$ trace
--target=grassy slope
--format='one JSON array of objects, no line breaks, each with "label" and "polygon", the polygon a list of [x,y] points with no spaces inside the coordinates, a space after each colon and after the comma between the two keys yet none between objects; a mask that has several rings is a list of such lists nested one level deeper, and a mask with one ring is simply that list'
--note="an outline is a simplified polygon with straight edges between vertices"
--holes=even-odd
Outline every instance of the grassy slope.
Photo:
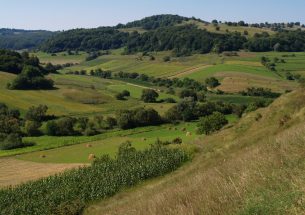
[{"label": "grassy slope", "polygon": [[[96,113],[107,114],[113,114],[115,110],[129,108],[133,108],[146,105],[151,106],[163,112],[166,111],[172,104],[145,104],[139,100],[143,87],[131,85],[121,81],[113,80],[107,80],[99,78],[86,76],[66,75],[51,75],[51,77],[55,82],[57,89],[53,90],[36,91],[10,90],[6,89],[6,85],[9,81],[13,80],[15,76],[8,73],[0,72],[0,102],[5,102],[9,107],[20,109],[23,114],[30,106],[42,104],[46,104],[49,108],[49,114],[62,115],[88,115]],[[131,97],[126,101],[119,101],[115,99],[115,94],[125,89],[130,90],[131,92]],[[163,93],[160,93],[160,98],[177,97]]]},{"label": "grassy slope", "polygon": [[87,209],[85,214],[159,214],[297,214],[305,213],[304,202],[304,179],[305,161],[304,157],[305,101],[304,89],[282,96],[269,107],[247,115],[233,127],[226,129],[219,133],[208,137],[204,137],[201,141],[196,141],[200,151],[192,163],[174,173],[163,178],[151,181],[133,189],[124,192],[108,200],[96,203]]},{"label": "grassy slope", "polygon": [[[102,56],[90,62],[83,62],[78,65],[64,69],[64,72],[68,71],[85,70],[89,71],[99,68],[116,72],[120,71],[141,73],[157,77],[167,77],[172,78],[176,77],[180,78],[187,77],[203,82],[207,77],[214,76],[224,79],[229,76],[236,82],[241,83],[239,89],[227,89],[232,83],[226,79],[224,83],[225,86],[222,90],[233,92],[242,90],[249,86],[266,87],[270,86],[274,91],[283,91],[283,89],[295,89],[294,83],[284,79],[286,71],[290,71],[294,73],[304,73],[305,69],[304,53],[295,53],[297,57],[284,58],[287,63],[278,63],[277,68],[278,72],[270,72],[260,63],[260,59],[263,55],[272,59],[275,57],[282,59],[285,53],[254,53],[240,52],[238,57],[230,57],[222,55],[210,54],[206,54],[202,55],[198,54],[188,57],[174,58],[169,62],[163,62],[163,57],[172,54],[169,52],[163,52],[153,53],[157,60],[152,61],[147,57],[140,57],[140,54],[136,55],[121,55],[121,50],[113,50],[110,55]],[[255,82],[249,83],[249,79]]]}]

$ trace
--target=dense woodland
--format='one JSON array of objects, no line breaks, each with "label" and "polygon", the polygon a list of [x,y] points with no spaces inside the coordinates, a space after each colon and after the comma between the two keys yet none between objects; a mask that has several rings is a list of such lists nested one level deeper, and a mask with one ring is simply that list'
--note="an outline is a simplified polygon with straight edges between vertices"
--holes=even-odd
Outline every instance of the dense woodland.
[{"label": "dense woodland", "polygon": [[119,48],[125,45],[128,37],[128,33],[121,32],[115,28],[109,27],[99,27],[101,28],[89,29],[77,29],[61,32],[63,33],[58,34],[50,39],[41,46],[42,51],[51,52],[53,53],[56,52],[73,50],[77,50],[92,51],[114,49]]},{"label": "dense woodland", "polygon": [[181,24],[183,21],[187,21],[191,19],[190,18],[184,17],[177,15],[172,15],[166,14],[168,15],[157,15],[149,17],[136,21],[127,23],[126,25],[120,24],[115,27],[120,28],[127,28],[140,27],[146,30],[150,30],[155,29],[162,27],[172,26],[177,24]]},{"label": "dense woodland", "polygon": [[8,29],[2,28],[4,29],[0,29],[0,49],[8,49],[17,50],[30,49],[34,49],[38,48],[40,44],[44,42],[53,35],[57,33],[56,32],[46,31],[33,31],[14,29]]},{"label": "dense woodland", "polygon": [[[262,28],[269,29],[278,32],[273,35],[266,33],[256,34],[252,37],[235,32],[228,32],[224,34],[218,33],[213,33],[197,28],[197,26],[189,24],[182,24],[187,21],[195,20],[201,23],[208,24],[200,19],[192,18],[188,18],[176,15],[156,15],[125,24],[119,24],[114,27],[102,27],[90,29],[76,29],[60,32],[38,31],[30,31],[10,29],[0,29],[0,48],[17,50],[26,49],[39,49],[47,52],[54,53],[64,51],[86,51],[91,52],[126,47],[125,54],[137,52],[173,50],[176,56],[183,56],[195,53],[201,53],[231,51],[236,51],[242,49],[259,52],[268,51],[305,51],[305,32],[301,30],[302,26],[300,22],[282,23],[258,23],[250,24],[243,21],[237,22],[223,22],[229,26],[236,26]],[[127,33],[121,30],[128,28],[135,28],[134,32]],[[216,28],[221,22],[213,19],[212,23]],[[139,27],[147,32],[139,33],[136,30]]]}]

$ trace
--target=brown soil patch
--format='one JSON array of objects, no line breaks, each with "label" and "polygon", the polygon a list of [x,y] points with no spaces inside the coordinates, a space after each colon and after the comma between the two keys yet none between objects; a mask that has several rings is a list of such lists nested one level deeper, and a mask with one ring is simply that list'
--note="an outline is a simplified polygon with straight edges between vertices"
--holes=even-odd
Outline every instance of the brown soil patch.
[{"label": "brown soil patch", "polygon": [[7,186],[13,186],[29,181],[36,180],[40,178],[45,177],[70,169],[79,167],[85,164],[56,164],[38,163],[26,161],[23,161],[11,158],[4,158],[0,160],[0,188]]}]

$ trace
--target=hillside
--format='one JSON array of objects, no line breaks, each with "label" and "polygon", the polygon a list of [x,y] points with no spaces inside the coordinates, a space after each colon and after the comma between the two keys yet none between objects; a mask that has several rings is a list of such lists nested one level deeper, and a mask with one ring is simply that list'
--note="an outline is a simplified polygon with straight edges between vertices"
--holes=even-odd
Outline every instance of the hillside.
[{"label": "hillside", "polygon": [[204,53],[215,52],[220,53],[224,51],[237,51],[242,49],[246,49],[252,51],[304,51],[304,34],[303,27],[294,23],[281,25],[277,23],[271,24],[249,24],[242,21],[236,23],[228,22],[225,24],[216,22],[210,23],[194,18],[189,18],[176,15],[156,15],[132,22],[127,23],[126,25],[120,24],[114,27],[102,27],[90,29],[73,29],[59,33],[42,44],[41,50],[46,52],[53,53],[65,51],[85,51],[89,52],[119,48],[125,48],[124,54],[129,54],[138,52],[159,51],[165,51],[169,50],[174,51],[174,56],[187,56],[196,53]]},{"label": "hillside", "polygon": [[304,214],[304,172],[305,168],[303,140],[304,132],[305,94],[302,88],[278,99],[269,107],[247,115],[233,127],[228,128],[217,134],[197,140],[195,144],[200,150],[193,162],[174,173],[163,178],[151,181],[131,190],[126,191],[100,203],[96,203],[87,209],[85,214],[203,214]]},{"label": "hillside", "polygon": [[0,29],[0,49],[24,50],[29,50],[37,48],[44,42],[52,36],[56,34],[55,32],[38,30],[27,30],[11,29],[7,29],[4,28]]}]

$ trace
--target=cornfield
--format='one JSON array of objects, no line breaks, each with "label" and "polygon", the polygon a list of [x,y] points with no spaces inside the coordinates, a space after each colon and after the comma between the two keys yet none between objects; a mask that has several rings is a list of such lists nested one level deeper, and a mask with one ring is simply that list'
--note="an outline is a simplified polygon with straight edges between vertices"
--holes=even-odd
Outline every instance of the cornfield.
[{"label": "cornfield", "polygon": [[183,150],[176,148],[169,148],[154,145],[147,149],[142,151],[138,151],[133,148],[130,143],[125,143],[120,147],[115,160],[108,156],[104,156],[93,162],[92,166],[88,167],[82,167],[78,169],[72,170],[53,176],[24,184],[17,187],[12,187],[0,190],[0,213],[4,215],[18,215],[65,214],[79,214],[84,208],[87,203],[94,200],[100,200],[112,196],[124,188],[132,186],[143,180],[163,175],[176,169],[191,158]]}]

